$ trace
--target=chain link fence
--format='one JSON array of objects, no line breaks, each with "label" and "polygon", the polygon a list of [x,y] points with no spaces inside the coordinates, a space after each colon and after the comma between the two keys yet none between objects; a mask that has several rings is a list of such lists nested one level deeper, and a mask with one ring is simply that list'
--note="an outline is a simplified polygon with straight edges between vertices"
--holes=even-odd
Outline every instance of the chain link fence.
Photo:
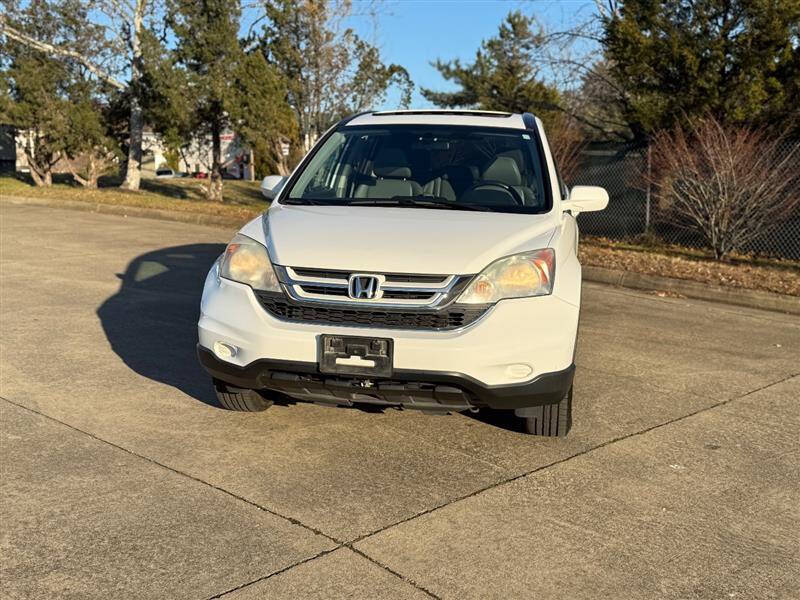
[{"label": "chain link fence", "polygon": [[[656,198],[649,191],[645,181],[648,168],[647,150],[632,149],[625,145],[605,145],[601,146],[590,146],[582,152],[579,169],[568,185],[596,185],[604,187],[608,191],[610,199],[606,211],[581,214],[578,218],[581,234],[600,236],[615,239],[633,239],[646,234],[654,235],[666,243],[698,248],[705,246],[704,240],[697,233],[665,224],[658,219]],[[741,250],[748,253],[787,259],[800,260],[800,209],[792,217],[753,241]],[[788,153],[796,142],[788,141],[783,146]],[[800,152],[794,157],[800,171]]]}]

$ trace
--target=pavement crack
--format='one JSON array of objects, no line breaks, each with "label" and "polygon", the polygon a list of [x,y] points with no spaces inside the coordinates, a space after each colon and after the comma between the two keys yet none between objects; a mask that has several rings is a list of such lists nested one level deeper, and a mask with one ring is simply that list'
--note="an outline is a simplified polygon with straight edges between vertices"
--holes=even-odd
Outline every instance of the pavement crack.
[{"label": "pavement crack", "polygon": [[47,414],[1,396],[2,400],[14,406],[47,419],[123,452],[213,489],[254,507],[262,511],[301,527],[315,534],[323,537],[341,547],[344,542],[331,536],[312,526],[306,524],[295,518],[277,512],[219,486],[167,465],[129,449],[104,439]]},{"label": "pavement crack", "polygon": [[410,578],[406,577],[370,556],[364,552],[354,547],[350,543],[343,545],[355,553],[361,556],[396,577],[432,598],[439,600],[441,600],[441,597],[435,594]]},{"label": "pavement crack", "polygon": [[641,430],[610,439],[577,453],[488,485],[471,492],[415,514],[348,541],[344,545],[357,551],[354,545],[368,538],[381,533],[397,526],[430,514],[456,503],[476,496],[488,491],[543,471],[591,453],[604,447],[636,437],[644,435],[650,432],[685,420],[695,416],[715,409],[800,376],[800,371],[746,392],[674,418],[654,425]]},{"label": "pavement crack", "polygon": [[336,547],[322,551],[313,556],[311,556],[251,581],[242,584],[210,597],[206,600],[216,600],[230,594],[241,590],[250,586],[264,581],[288,571],[296,567],[320,558],[333,552],[343,547],[340,543]]}]

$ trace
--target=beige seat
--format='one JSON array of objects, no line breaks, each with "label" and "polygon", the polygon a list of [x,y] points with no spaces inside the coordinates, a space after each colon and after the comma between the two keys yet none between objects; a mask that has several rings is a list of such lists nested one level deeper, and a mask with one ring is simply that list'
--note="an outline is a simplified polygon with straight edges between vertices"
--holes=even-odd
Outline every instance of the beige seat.
[{"label": "beige seat", "polygon": [[536,204],[536,197],[533,191],[529,187],[522,185],[522,178],[517,161],[510,156],[499,156],[482,172],[482,180],[487,181],[496,181],[507,185],[515,189],[523,200],[524,205],[531,206]]},{"label": "beige seat", "polygon": [[421,194],[423,190],[419,183],[410,179],[412,174],[410,166],[404,152],[397,148],[382,148],[375,157],[372,170],[375,177],[374,181],[360,184],[355,191],[354,198],[391,198],[395,196],[415,196]]}]

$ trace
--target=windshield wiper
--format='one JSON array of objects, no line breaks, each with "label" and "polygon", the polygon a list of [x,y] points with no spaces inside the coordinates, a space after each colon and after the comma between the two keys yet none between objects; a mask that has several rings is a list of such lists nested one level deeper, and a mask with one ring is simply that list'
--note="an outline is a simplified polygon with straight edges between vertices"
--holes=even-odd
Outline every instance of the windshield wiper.
[{"label": "windshield wiper", "polygon": [[341,202],[321,199],[299,198],[287,198],[282,200],[281,199],[281,204],[292,205],[326,205],[341,204]]},{"label": "windshield wiper", "polygon": [[491,211],[492,209],[488,207],[474,204],[461,204],[440,196],[416,195],[418,196],[396,196],[386,199],[352,199],[347,202],[348,205],[375,206],[394,206],[418,208],[447,209],[454,210],[477,211]]}]

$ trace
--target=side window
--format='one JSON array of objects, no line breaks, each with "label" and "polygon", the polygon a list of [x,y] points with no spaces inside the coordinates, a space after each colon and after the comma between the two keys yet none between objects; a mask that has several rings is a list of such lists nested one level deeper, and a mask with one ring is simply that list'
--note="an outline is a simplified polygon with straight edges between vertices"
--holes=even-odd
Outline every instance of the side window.
[{"label": "side window", "polygon": [[339,158],[346,144],[347,137],[339,132],[335,132],[325,143],[323,147],[318,151],[303,172],[289,194],[291,198],[312,197],[318,195],[325,197],[332,195],[337,166],[339,165]]},{"label": "side window", "polygon": [[346,144],[339,144],[329,155],[319,167],[309,185],[309,189],[333,188],[336,171],[340,158]]}]

